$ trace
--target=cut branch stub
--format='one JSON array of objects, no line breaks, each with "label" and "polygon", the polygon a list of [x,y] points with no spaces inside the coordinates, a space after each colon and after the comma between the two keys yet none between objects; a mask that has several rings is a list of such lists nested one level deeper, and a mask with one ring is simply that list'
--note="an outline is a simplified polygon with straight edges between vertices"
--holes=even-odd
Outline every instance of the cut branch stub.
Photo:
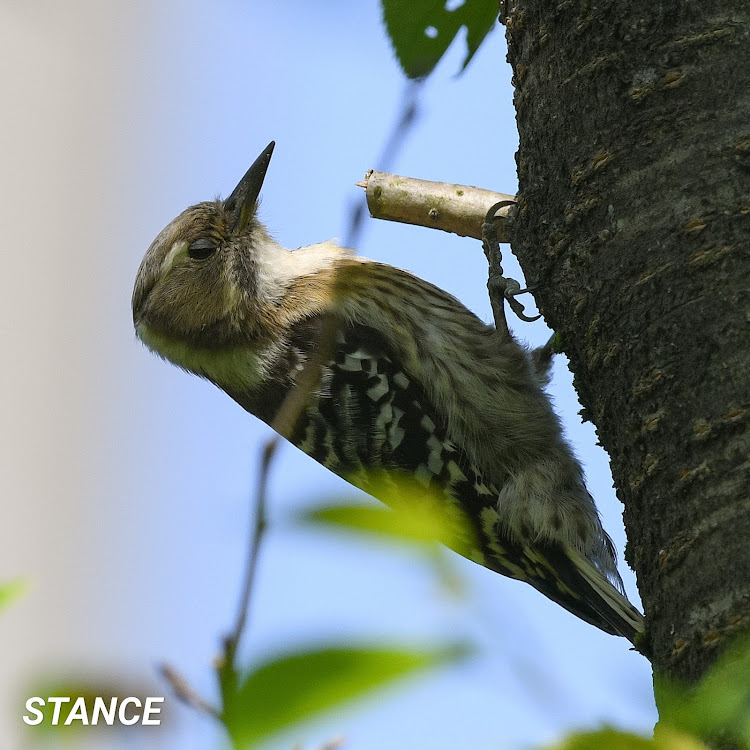
[{"label": "cut branch stub", "polygon": [[[489,208],[500,201],[513,201],[513,196],[470,186],[428,181],[370,170],[358,185],[365,188],[368,208],[372,217],[433,228],[482,240],[482,226]],[[504,207],[498,214],[498,242],[507,242],[506,217],[509,207]]]}]

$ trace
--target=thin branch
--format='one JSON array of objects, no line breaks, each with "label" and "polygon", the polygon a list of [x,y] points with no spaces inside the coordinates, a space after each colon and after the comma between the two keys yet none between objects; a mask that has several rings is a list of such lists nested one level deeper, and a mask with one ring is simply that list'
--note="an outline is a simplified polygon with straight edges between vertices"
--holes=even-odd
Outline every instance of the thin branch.
[{"label": "thin branch", "polygon": [[[399,113],[384,146],[380,156],[376,163],[383,170],[390,169],[400,151],[403,147],[409,134],[413,129],[419,118],[420,112],[420,100],[424,79],[416,81],[409,80],[403,94]],[[351,206],[349,213],[348,227],[344,239],[344,246],[350,248],[357,248],[364,226],[365,206],[358,194],[356,201]]]},{"label": "thin branch", "polygon": [[[217,662],[217,671],[226,708],[226,697],[237,690],[235,663],[239,642],[246,625],[255,579],[261,540],[266,527],[266,506],[267,486],[270,466],[279,441],[278,437],[273,437],[265,444],[262,454],[262,460],[257,489],[255,495],[254,509],[251,515],[248,557],[238,611],[234,628],[224,639],[223,653]],[[188,705],[221,720],[223,713],[213,706],[190,687],[186,680],[167,664],[163,664],[160,669],[163,676],[169,683],[176,696]]]},{"label": "thin branch", "polygon": [[[423,226],[482,240],[482,227],[489,209],[498,202],[515,200],[512,196],[470,186],[428,181],[370,170],[358,186],[365,188],[368,208],[372,217]],[[499,242],[508,242],[506,227],[506,218],[509,207],[505,206],[500,212],[497,221]]]},{"label": "thin branch", "polygon": [[173,692],[178,699],[187,705],[199,711],[210,715],[216,718],[220,718],[220,711],[204,699],[190,687],[185,678],[169,665],[164,663],[159,666],[159,670],[164,679],[168,682]]},{"label": "thin branch", "polygon": [[238,611],[234,628],[225,639],[224,646],[224,656],[220,669],[230,672],[234,671],[236,653],[240,639],[246,625],[252,593],[254,585],[261,540],[266,527],[266,501],[269,470],[279,442],[279,438],[275,436],[266,442],[262,450],[261,467],[255,497],[254,511],[251,518],[250,525],[248,557]]},{"label": "thin branch", "polygon": [[251,521],[248,557],[239,608],[234,628],[224,640],[224,650],[217,666],[217,670],[225,703],[228,696],[236,692],[236,656],[240,639],[247,624],[248,614],[253,592],[260,546],[266,525],[266,502],[268,478],[279,441],[279,436],[290,439],[312,392],[319,382],[322,366],[333,354],[338,326],[334,318],[326,317],[319,330],[315,349],[303,366],[293,387],[287,395],[270,427],[278,434],[264,445],[260,474],[255,496],[255,506]]}]

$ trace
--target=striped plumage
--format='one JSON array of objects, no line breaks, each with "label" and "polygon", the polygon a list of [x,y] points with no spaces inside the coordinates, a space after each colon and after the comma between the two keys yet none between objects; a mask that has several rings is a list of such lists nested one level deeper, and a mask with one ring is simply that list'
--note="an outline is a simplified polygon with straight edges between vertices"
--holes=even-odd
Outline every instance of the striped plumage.
[{"label": "striped plumage", "polygon": [[[642,617],[623,596],[611,542],[602,528],[579,465],[562,436],[560,426],[532,368],[527,352],[511,337],[485,325],[452,296],[402,270],[357,257],[329,242],[289,252],[270,238],[255,216],[258,195],[273,146],[262,154],[227,200],[201,203],[186,210],[162,231],[146,254],[138,274],[132,303],[137,336],[151,349],[172,362],[215,383],[250,412],[270,424],[310,358],[321,358],[320,376],[288,438],[313,458],[358,486],[378,494],[376,476],[406,477],[427,488],[445,513],[458,519],[454,538],[443,540],[462,554],[502,574],[525,581],[584,620],[631,640],[643,628]],[[322,336],[321,329],[333,329],[335,338]]]}]

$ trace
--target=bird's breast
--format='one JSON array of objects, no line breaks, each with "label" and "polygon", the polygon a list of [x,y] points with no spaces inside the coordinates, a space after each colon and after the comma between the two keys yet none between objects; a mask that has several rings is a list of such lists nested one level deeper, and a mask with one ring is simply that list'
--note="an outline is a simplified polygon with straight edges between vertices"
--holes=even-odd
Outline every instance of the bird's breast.
[{"label": "bird's breast", "polygon": [[265,378],[264,358],[257,350],[247,344],[243,344],[221,347],[202,347],[158,333],[144,323],[139,323],[136,329],[138,337],[152,351],[181,368],[208,379],[227,392],[232,393],[253,391]]}]

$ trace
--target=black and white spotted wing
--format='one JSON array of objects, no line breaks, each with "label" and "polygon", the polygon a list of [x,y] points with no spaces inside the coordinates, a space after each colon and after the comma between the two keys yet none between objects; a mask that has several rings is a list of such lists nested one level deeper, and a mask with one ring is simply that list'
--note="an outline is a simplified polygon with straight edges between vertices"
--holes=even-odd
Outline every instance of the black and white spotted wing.
[{"label": "black and white spotted wing", "polygon": [[[320,383],[297,425],[292,440],[300,449],[331,470],[362,489],[378,496],[369,477],[392,473],[398,488],[398,476],[410,478],[439,498],[448,514],[461,514],[464,523],[456,525],[458,538],[441,540],[465,556],[501,574],[527,582],[576,615],[608,632],[627,635],[632,626],[620,620],[598,590],[559,544],[514,538],[504,530],[497,506],[498,488],[484,481],[466,453],[448,438],[447,424],[428,399],[424,387],[401,368],[380,333],[362,326],[348,325],[339,329],[335,355],[323,369]],[[310,341],[309,330],[299,340]]]}]

